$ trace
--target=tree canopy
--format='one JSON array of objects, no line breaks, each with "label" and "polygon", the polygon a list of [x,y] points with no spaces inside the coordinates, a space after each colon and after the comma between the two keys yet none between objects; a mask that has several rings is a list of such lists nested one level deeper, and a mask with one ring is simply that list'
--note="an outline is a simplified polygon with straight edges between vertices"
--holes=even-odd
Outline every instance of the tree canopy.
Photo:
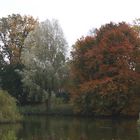
[{"label": "tree canopy", "polygon": [[22,16],[18,14],[13,14],[6,17],[0,18],[0,76],[1,80],[0,82],[2,89],[6,90],[13,96],[17,98],[19,102],[24,102],[26,97],[23,91],[22,83],[21,81],[21,77],[18,72],[20,70],[22,70],[23,66],[23,65],[21,62],[21,54],[22,50],[24,47],[24,41],[27,36],[29,33],[29,32],[33,30],[38,22],[31,16]]},{"label": "tree canopy", "polygon": [[21,53],[24,43],[25,38],[26,38],[30,31],[32,31],[37,23],[37,19],[36,21],[32,16],[22,16],[18,14],[11,14],[13,15],[8,15],[8,17],[4,17],[0,19],[0,40],[1,44],[0,45],[1,49],[0,50],[4,57],[8,57],[7,58],[9,61],[9,63],[15,63],[20,62]]},{"label": "tree canopy", "polygon": [[25,66],[23,73],[22,72],[23,78],[23,82],[25,86],[26,87],[27,87],[30,93],[30,97],[34,100],[38,100],[42,101],[44,93],[48,94],[48,99],[51,95],[51,92],[54,91],[54,92],[60,89],[62,85],[61,86],[62,81],[65,76],[64,72],[65,62],[65,56],[67,48],[67,44],[65,39],[61,28],[57,20],[51,20],[53,21],[45,20],[47,21],[41,23],[37,26],[33,32],[31,32],[25,41],[25,47],[22,54],[22,59],[23,63]]},{"label": "tree canopy", "polygon": [[74,47],[72,54],[72,60],[71,64],[72,68],[72,74],[74,83],[72,92],[77,107],[77,111],[91,113],[107,115],[125,114],[129,113],[130,114],[135,114],[139,112],[138,101],[139,93],[136,89],[136,87],[140,87],[138,85],[140,77],[140,73],[137,71],[137,67],[140,61],[140,56],[138,55],[140,51],[140,41],[139,34],[129,25],[125,23],[120,23],[118,24],[112,23],[103,26],[98,30],[96,32],[93,36],[88,36],[77,41]]}]

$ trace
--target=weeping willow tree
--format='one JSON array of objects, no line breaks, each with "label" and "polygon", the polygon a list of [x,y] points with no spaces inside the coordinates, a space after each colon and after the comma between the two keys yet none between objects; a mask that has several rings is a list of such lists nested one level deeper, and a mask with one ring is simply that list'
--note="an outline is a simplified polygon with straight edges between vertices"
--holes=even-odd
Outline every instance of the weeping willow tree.
[{"label": "weeping willow tree", "polygon": [[53,21],[45,20],[47,21],[43,22],[36,26],[35,30],[29,34],[29,35],[25,41],[24,46],[26,47],[23,49],[22,56],[22,60],[25,67],[22,73],[24,86],[28,89],[30,97],[31,98],[29,99],[42,101],[44,98],[45,100],[44,95],[47,95],[48,108],[50,108],[50,103],[52,92],[55,92],[62,88],[62,82],[65,76],[64,70],[65,68],[65,63],[66,59],[65,58],[66,54],[67,44],[63,34],[63,32],[57,20],[51,20]]}]

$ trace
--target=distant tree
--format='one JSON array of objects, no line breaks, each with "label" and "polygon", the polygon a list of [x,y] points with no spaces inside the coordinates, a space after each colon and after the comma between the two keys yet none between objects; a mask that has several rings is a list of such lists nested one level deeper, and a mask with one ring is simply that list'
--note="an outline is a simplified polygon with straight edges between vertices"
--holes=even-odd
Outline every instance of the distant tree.
[{"label": "distant tree", "polygon": [[0,18],[0,62],[0,73],[1,83],[1,87],[6,90],[13,96],[17,98],[20,102],[24,102],[23,100],[26,98],[22,98],[23,94],[23,90],[21,81],[21,77],[18,73],[17,71],[21,70],[23,67],[22,63],[21,62],[21,52],[24,46],[24,41],[27,36],[31,30],[32,31],[34,29],[37,23],[37,19],[36,21],[32,16],[22,16],[18,14],[13,14],[6,17]]},{"label": "distant tree", "polygon": [[140,18],[139,18],[137,20],[136,18],[133,22],[132,27],[137,33],[138,31],[139,36],[140,34]]},{"label": "distant tree", "polygon": [[44,92],[48,94],[48,109],[50,109],[50,107],[51,93],[60,90],[62,87],[62,82],[65,76],[66,76],[64,71],[65,67],[65,63],[66,59],[65,58],[67,46],[62,30],[57,20],[51,20],[53,21],[46,20],[46,21],[41,23],[37,26],[33,32],[31,32],[25,41],[25,47],[22,53],[22,59],[25,66],[24,70],[22,74],[23,78],[23,82],[24,84],[28,89],[32,98],[34,97],[33,101],[34,100],[38,100],[42,101],[43,96]]},{"label": "distant tree", "polygon": [[136,87],[138,87],[140,75],[136,68],[140,61],[140,56],[136,55],[139,51],[140,43],[140,39],[137,32],[135,30],[125,23],[113,24],[115,23],[111,23],[103,26],[98,30],[94,36],[89,36],[81,39],[76,42],[74,50],[72,53],[72,57],[73,59],[71,63],[72,69],[72,74],[74,83],[73,88],[73,97],[77,106],[77,111],[85,113],[95,113],[105,115],[113,115],[126,114],[133,115],[138,113],[140,109],[139,104],[140,96],[138,91],[136,91]]}]

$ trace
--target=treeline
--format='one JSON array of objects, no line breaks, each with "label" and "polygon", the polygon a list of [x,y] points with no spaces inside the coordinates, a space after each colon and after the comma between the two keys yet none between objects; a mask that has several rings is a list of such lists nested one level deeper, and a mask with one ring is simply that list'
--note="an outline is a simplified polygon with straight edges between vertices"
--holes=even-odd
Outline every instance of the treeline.
[{"label": "treeline", "polygon": [[56,97],[67,97],[73,105],[74,111],[77,113],[88,115],[137,115],[140,110],[140,94],[139,96],[140,80],[140,31],[139,20],[136,20],[134,24],[130,25],[124,22],[116,24],[117,23],[109,23],[97,29],[90,35],[77,40],[72,49],[71,54],[71,58],[68,59],[66,55],[68,46],[61,28],[57,20],[47,20],[41,23],[31,16],[22,16],[18,14],[14,14],[0,19],[0,75],[0,85],[2,89],[8,91],[9,94],[17,99],[18,104],[25,105],[31,103],[41,103],[46,102],[48,109],[51,108],[51,101],[52,95],[56,95]]},{"label": "treeline", "polygon": [[16,15],[14,14],[0,19],[0,38],[1,42],[0,46],[1,66],[0,72],[1,84],[1,88],[8,91],[12,96],[16,98],[19,104],[38,103],[45,102],[43,101],[48,100],[48,106],[50,103],[51,93],[54,92],[54,93],[62,91],[64,86],[65,80],[67,76],[66,52],[68,44],[64,38],[63,32],[57,20],[53,20],[51,21],[47,20],[40,23],[35,19],[31,16],[22,16],[18,14]]}]

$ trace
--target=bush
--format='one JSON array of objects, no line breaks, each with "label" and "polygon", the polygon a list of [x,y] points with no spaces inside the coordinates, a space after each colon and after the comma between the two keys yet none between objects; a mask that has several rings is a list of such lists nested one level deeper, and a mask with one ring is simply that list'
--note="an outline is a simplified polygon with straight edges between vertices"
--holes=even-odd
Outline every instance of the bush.
[{"label": "bush", "polygon": [[0,122],[15,122],[21,120],[21,117],[17,109],[16,102],[16,100],[8,94],[8,92],[1,90],[0,91]]}]

